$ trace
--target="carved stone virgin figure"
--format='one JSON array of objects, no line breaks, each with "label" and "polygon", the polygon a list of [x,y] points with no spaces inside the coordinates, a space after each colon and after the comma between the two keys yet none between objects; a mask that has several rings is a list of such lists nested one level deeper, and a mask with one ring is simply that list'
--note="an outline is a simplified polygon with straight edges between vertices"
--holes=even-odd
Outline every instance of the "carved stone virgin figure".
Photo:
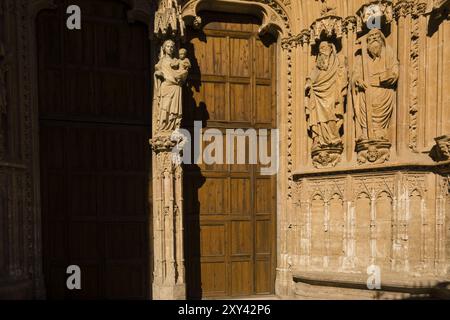
[{"label": "carved stone virgin figure", "polygon": [[155,67],[155,82],[154,105],[156,108],[156,130],[161,131],[173,131],[179,127],[182,117],[182,87],[186,81],[189,69],[191,65],[189,61],[186,57],[186,49],[180,49],[180,60],[174,57],[175,44],[172,40],[168,40],[163,43],[161,56],[159,61]]},{"label": "carved stone virgin figure", "polygon": [[362,42],[361,54],[357,55],[355,63],[355,67],[353,75],[353,99],[355,111],[355,119],[358,159],[360,163],[372,162],[373,163],[382,163],[389,159],[390,154],[389,150],[391,146],[388,134],[392,116],[396,106],[396,86],[399,76],[399,62],[391,47],[387,45],[383,33],[377,29],[372,29],[367,36]]},{"label": "carved stone virgin figure", "polygon": [[343,149],[340,130],[343,124],[344,104],[348,84],[347,77],[347,70],[344,61],[339,57],[333,44],[326,41],[322,41],[319,46],[319,52],[317,57],[316,64],[306,81],[306,111],[308,122],[309,131],[313,141],[312,154],[313,162],[316,167],[324,167],[335,166],[340,159],[340,155]]}]

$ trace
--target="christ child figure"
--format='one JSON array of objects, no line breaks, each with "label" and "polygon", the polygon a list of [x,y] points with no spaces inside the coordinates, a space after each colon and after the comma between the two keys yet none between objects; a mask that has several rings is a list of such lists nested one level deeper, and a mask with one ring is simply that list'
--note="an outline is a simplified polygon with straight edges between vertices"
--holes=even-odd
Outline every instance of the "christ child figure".
[{"label": "christ child figure", "polygon": [[176,77],[180,84],[184,84],[187,78],[191,65],[190,61],[187,57],[187,50],[183,48],[182,47],[179,51],[179,55],[178,64],[176,67],[178,71],[178,75]]}]

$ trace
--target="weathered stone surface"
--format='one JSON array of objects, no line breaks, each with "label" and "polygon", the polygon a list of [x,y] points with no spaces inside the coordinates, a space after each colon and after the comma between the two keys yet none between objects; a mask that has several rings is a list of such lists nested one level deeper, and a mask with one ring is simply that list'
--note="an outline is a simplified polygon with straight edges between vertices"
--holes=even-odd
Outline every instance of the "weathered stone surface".
[{"label": "weathered stone surface", "polygon": [[[362,299],[409,298],[419,294],[428,297],[449,298],[446,284],[450,279],[450,214],[448,136],[450,129],[449,89],[450,25],[448,18],[448,1],[364,1],[205,0],[161,1],[150,11],[134,10],[130,17],[145,17],[157,39],[164,40],[172,38],[178,46],[181,38],[191,31],[184,23],[201,29],[201,10],[251,14],[261,18],[261,35],[269,33],[281,39],[277,57],[277,110],[280,133],[280,169],[278,173],[277,266],[276,293],[281,297]],[[52,6],[52,1],[6,0],[0,7],[0,218],[8,228],[0,260],[0,297],[34,298],[43,297],[39,182],[38,109],[35,31],[32,27],[37,13]],[[170,152],[175,143],[169,138],[181,121],[181,105],[169,100],[166,114],[158,107],[161,96],[155,94],[153,147],[154,261],[153,294],[156,299],[172,299],[185,297],[183,245],[182,167],[173,163]],[[334,118],[322,122],[335,141],[324,136],[309,134],[313,126],[308,120],[310,97],[305,95],[308,72],[316,67],[317,52],[313,52],[311,44],[332,39],[343,77],[329,80],[339,82],[332,100],[338,110]],[[381,71],[376,65],[365,69],[359,58],[370,56],[365,46],[370,35],[382,38]],[[382,283],[389,289],[371,290],[366,289],[367,266],[380,266]],[[369,5],[380,4],[381,33],[367,29]],[[354,88],[363,87],[376,88],[389,102],[374,98],[370,108],[360,107],[368,102],[362,89],[357,97]],[[359,78],[345,68],[373,75],[378,71],[384,73],[377,79]],[[187,73],[177,70],[170,74],[183,80]],[[2,134],[6,121],[13,134]],[[5,64],[8,52],[13,52],[6,71]],[[183,64],[173,51],[169,58]],[[18,145],[11,152],[2,145]],[[10,217],[22,216],[21,224]],[[369,120],[368,109],[376,110]],[[136,7],[141,1],[127,1]],[[181,86],[173,85],[169,89],[180,90]],[[400,285],[390,280],[402,278]],[[319,149],[314,139],[322,141]],[[151,63],[157,66],[158,56]]]}]

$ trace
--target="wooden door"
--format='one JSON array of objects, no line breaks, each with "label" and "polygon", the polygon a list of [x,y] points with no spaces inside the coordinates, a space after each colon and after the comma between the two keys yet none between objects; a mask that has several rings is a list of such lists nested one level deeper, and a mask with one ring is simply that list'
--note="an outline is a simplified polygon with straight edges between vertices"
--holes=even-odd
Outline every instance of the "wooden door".
[{"label": "wooden door", "polygon": [[[150,225],[149,182],[151,154],[148,142],[151,132],[151,113],[150,52],[147,28],[143,25],[128,24],[126,18],[127,7],[119,1],[71,1],[58,1],[59,9],[42,12],[37,19],[37,32],[39,52],[39,92],[40,126],[41,179],[44,271],[47,295],[50,299],[90,299],[107,298],[142,299],[150,297]],[[82,29],[71,31],[66,28],[66,7],[72,4],[80,5],[82,15]],[[69,265],[78,265],[81,269],[81,290],[68,291],[66,287],[66,270]]]},{"label": "wooden door", "polygon": [[[242,296],[270,294],[274,292],[275,264],[276,176],[261,176],[258,165],[187,165],[185,174],[186,254],[188,295],[192,298]],[[191,128],[194,120],[203,120],[204,129],[217,128],[225,135],[227,129],[272,129],[276,127],[275,44],[266,44],[257,35],[259,21],[246,16],[206,13],[201,16],[206,25],[202,31],[192,36],[188,46],[193,66],[190,84],[191,91],[185,96],[184,127]]]}]

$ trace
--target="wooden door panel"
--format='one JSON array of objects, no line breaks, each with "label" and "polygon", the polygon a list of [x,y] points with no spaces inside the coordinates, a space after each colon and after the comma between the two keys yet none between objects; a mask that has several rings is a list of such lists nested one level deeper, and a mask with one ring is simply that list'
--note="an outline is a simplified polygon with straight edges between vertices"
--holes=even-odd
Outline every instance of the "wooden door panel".
[{"label": "wooden door panel", "polygon": [[[40,135],[44,271],[48,297],[56,299],[141,299],[150,297],[150,211],[149,196],[151,157],[148,141],[151,132],[150,65],[150,48],[147,29],[144,25],[129,25],[126,15],[128,7],[122,3],[111,0],[59,0],[57,9],[42,12],[38,18]],[[71,4],[79,5],[83,13],[82,30],[69,32],[64,23],[67,16],[65,10]],[[69,265],[78,265],[81,269],[81,290],[68,291],[66,287],[66,270]]]},{"label": "wooden door panel", "polygon": [[228,273],[226,264],[222,262],[209,262],[207,263],[202,263],[201,266],[202,271],[201,276],[201,282],[203,294],[206,296],[224,296],[228,293],[227,287],[227,283],[229,283],[227,276]]},{"label": "wooden door panel", "polygon": [[253,267],[251,261],[232,261],[231,264],[231,296],[242,296],[251,295],[253,292]]},{"label": "wooden door panel", "polygon": [[233,38],[229,38],[229,44],[231,59],[232,63],[230,63],[231,70],[230,75],[232,77],[245,77],[247,78],[251,76],[252,68],[251,66],[250,49],[251,46],[250,39]]},{"label": "wooden door panel", "polygon": [[201,257],[207,257],[224,258],[226,253],[226,234],[225,232],[226,228],[225,224],[208,224],[210,225],[203,224],[201,227],[200,235],[201,243]]},{"label": "wooden door panel", "polygon": [[230,83],[230,108],[231,106],[230,115],[230,121],[237,122],[245,122],[250,123],[252,118],[251,111],[251,96],[251,87],[250,83]]},{"label": "wooden door panel", "polygon": [[[197,298],[204,297],[223,297],[273,293],[275,269],[275,222],[276,198],[275,177],[261,177],[258,172],[259,166],[250,163],[248,150],[256,145],[260,129],[271,129],[275,127],[276,119],[275,101],[276,97],[274,74],[275,64],[275,46],[266,47],[258,37],[258,22],[246,16],[205,13],[202,18],[206,25],[198,37],[194,34],[190,42],[191,60],[194,64],[190,80],[192,92],[188,92],[185,102],[185,128],[192,129],[194,119],[203,122],[205,129],[216,129],[224,143],[223,160],[227,159],[227,153],[230,149],[235,164],[203,164],[187,166],[185,175],[186,249],[188,296]],[[226,130],[239,128],[254,129],[256,141],[249,139],[243,131],[234,136],[234,150],[227,141]],[[237,164],[237,160],[243,156],[237,148],[239,141],[238,137],[243,140],[246,151],[244,164]],[[203,143],[203,151],[208,151],[215,139]]]},{"label": "wooden door panel", "polygon": [[256,122],[262,124],[271,125],[273,114],[272,116],[273,106],[271,97],[273,90],[270,85],[257,85],[256,88]]}]

